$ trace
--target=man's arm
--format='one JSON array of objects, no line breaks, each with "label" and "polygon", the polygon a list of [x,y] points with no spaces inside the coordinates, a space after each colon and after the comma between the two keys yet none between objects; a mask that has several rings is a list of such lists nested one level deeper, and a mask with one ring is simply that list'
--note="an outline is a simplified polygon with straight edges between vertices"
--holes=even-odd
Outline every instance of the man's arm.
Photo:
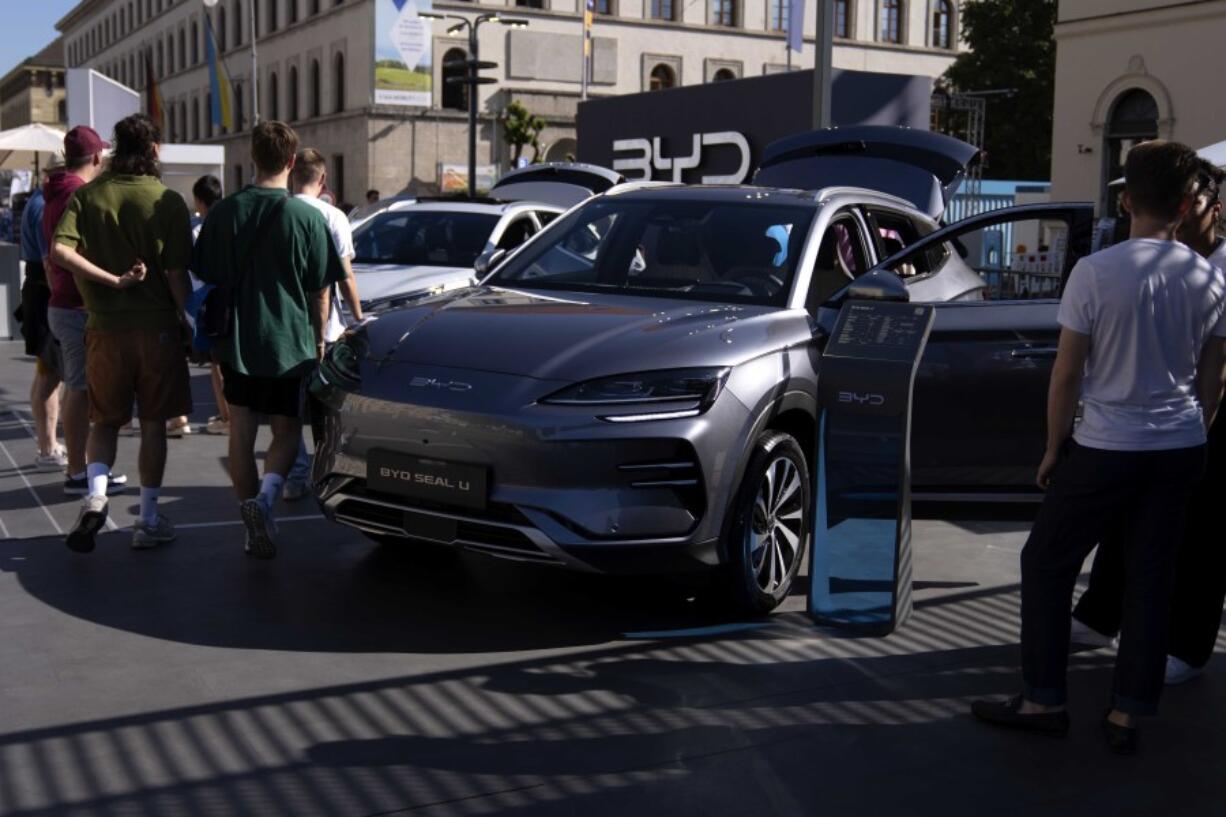
[{"label": "man's arm", "polygon": [[1047,489],[1051,474],[1059,458],[1060,450],[1071,434],[1086,364],[1090,348],[1090,336],[1063,327],[1060,335],[1057,354],[1050,378],[1047,406],[1047,446],[1036,481],[1040,488]]},{"label": "man's arm", "polygon": [[191,286],[188,274],[185,269],[171,269],[166,271],[167,283],[180,316],[185,315],[187,303],[191,292]]},{"label": "man's arm", "polygon": [[131,269],[117,276],[99,267],[91,262],[75,247],[57,242],[51,249],[50,258],[56,265],[72,274],[78,283],[86,281],[117,289],[126,289],[139,283],[144,280],[146,271],[145,265],[139,259]]},{"label": "man's arm", "polygon": [[330,286],[312,293],[311,321],[313,326],[316,344],[317,359],[322,359],[325,344],[324,333],[330,311]]},{"label": "man's arm", "polygon": [[343,299],[347,305],[350,313],[354,320],[360,322],[363,318],[363,314],[355,278],[350,258],[342,257],[341,262],[345,275],[344,279],[338,284]]},{"label": "man's arm", "polygon": [[1211,336],[1203,348],[1198,362],[1196,384],[1197,395],[1202,409],[1204,424],[1207,429],[1211,426],[1220,405],[1223,389],[1226,384],[1226,338]]}]

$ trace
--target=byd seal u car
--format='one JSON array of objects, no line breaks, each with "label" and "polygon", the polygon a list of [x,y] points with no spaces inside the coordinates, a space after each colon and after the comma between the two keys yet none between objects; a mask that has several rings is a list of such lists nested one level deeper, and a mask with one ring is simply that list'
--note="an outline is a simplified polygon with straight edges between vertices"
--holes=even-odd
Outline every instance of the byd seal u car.
[{"label": "byd seal u car", "polygon": [[[912,456],[916,498],[1025,499],[1042,446],[1044,394],[1055,346],[1058,283],[1089,243],[1091,212],[1089,205],[1034,206],[987,213],[942,230],[936,221],[976,150],[947,136],[890,128],[852,128],[806,134],[770,146],[752,187],[622,186],[584,201],[498,263],[480,284],[387,310],[332,348],[311,387],[325,409],[313,483],[327,517],[379,539],[425,539],[498,557],[588,571],[661,572],[721,568],[730,601],[749,611],[768,612],[785,597],[802,560],[809,530],[819,357],[848,284],[870,270],[890,270],[904,279],[912,300],[936,303],[937,319],[918,379]],[[1049,292],[1025,299],[1000,288],[961,237],[1014,218],[1060,222],[1063,256]]]}]

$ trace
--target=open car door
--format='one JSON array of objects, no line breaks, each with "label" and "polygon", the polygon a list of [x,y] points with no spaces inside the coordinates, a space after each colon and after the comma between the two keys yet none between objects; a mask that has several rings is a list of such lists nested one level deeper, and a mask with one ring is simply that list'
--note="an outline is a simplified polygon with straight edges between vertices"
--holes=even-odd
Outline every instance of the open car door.
[{"label": "open car door", "polygon": [[624,177],[618,173],[595,165],[576,163],[547,163],[524,167],[505,174],[489,191],[489,197],[505,202],[526,201],[543,203],[567,209],[624,181]]},{"label": "open car door", "polygon": [[[1064,283],[1075,262],[1089,252],[1093,220],[1092,204],[1039,204],[1008,208],[977,215],[931,233],[878,264],[874,269],[896,272],[906,283],[914,301],[934,303],[936,319],[916,379],[911,450],[915,499],[962,501],[1026,501],[1040,498],[1033,480],[1044,450],[1046,394],[1059,334],[1057,311]],[[981,277],[983,287],[961,300],[949,301],[924,295],[926,283],[952,263]]]}]

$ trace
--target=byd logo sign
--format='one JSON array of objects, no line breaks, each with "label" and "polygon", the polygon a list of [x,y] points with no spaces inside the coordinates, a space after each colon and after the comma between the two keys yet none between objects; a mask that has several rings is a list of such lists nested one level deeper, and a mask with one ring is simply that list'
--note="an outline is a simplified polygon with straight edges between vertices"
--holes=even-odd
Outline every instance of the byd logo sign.
[{"label": "byd logo sign", "polygon": [[669,180],[682,184],[684,172],[702,166],[705,152],[713,148],[734,149],[739,152],[739,164],[735,172],[727,174],[708,174],[701,177],[701,184],[739,184],[747,180],[751,163],[750,149],[746,136],[734,131],[693,134],[690,154],[685,156],[665,156],[660,137],[620,139],[613,142],[613,154],[631,154],[613,159],[612,168],[632,180]]},{"label": "byd logo sign", "polygon": [[840,391],[838,394],[838,402],[877,407],[884,405],[885,401],[884,396],[878,393],[862,393],[847,391]]}]

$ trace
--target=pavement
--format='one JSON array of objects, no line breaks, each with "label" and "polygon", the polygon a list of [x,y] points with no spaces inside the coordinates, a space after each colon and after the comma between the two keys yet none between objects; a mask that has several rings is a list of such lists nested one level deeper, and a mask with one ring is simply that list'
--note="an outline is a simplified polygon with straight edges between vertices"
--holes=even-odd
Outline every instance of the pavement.
[{"label": "pavement", "polygon": [[[135,552],[127,547],[136,494],[111,500],[116,527],[88,557],[67,552],[60,537],[76,516],[76,502],[62,496],[58,475],[33,472],[27,396],[32,366],[14,342],[0,345],[0,815],[198,817],[226,815],[765,815],[1212,815],[1226,812],[1226,778],[1220,773],[1226,742],[1226,660],[1216,655],[1206,676],[1165,695],[1162,716],[1144,724],[1140,757],[1108,755],[1097,732],[1111,683],[1111,651],[1080,651],[1070,664],[1072,732],[1067,741],[1002,733],[976,724],[967,714],[969,700],[1017,690],[1018,554],[1027,530],[1023,523],[921,520],[914,529],[917,610],[906,627],[888,638],[864,638],[816,629],[804,613],[804,580],[779,613],[763,621],[728,620],[693,587],[672,581],[590,576],[415,548],[383,547],[321,519],[310,501],[281,508],[282,552],[272,563],[247,560],[225,471],[225,437],[172,439],[163,504],[180,529],[178,541],[157,551]],[[198,424],[213,411],[205,369],[192,369]],[[122,438],[117,465],[135,480],[137,439]]]}]

